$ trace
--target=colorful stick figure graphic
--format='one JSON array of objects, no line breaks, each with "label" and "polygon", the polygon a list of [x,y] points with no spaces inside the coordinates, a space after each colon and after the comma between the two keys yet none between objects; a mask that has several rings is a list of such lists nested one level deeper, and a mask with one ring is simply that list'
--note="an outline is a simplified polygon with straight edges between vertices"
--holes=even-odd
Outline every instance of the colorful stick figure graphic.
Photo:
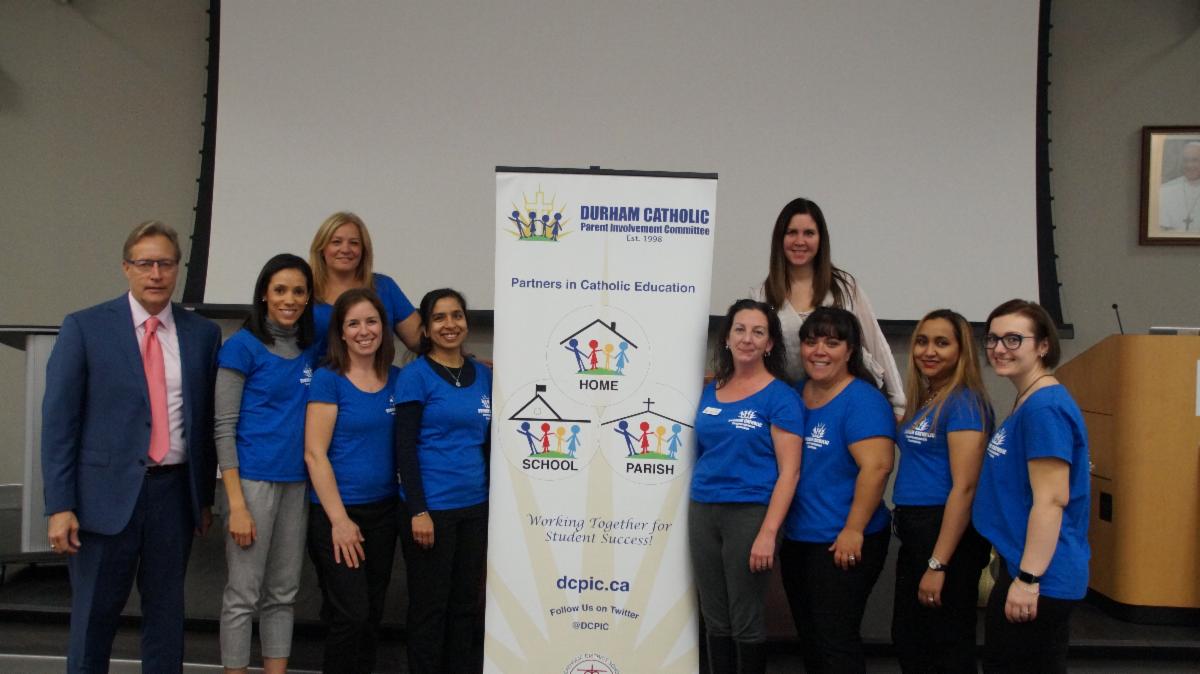
[{"label": "colorful stick figure graphic", "polygon": [[537,213],[534,211],[529,211],[529,236],[533,237],[537,236],[537,231],[536,227],[537,223]]},{"label": "colorful stick figure graphic", "polygon": [[666,430],[664,426],[660,425],[655,428],[656,446],[655,452],[662,455],[662,448],[664,437]]},{"label": "colorful stick figure graphic", "polygon": [[599,342],[594,339],[587,342],[590,349],[588,356],[590,363],[590,369],[593,370],[597,369],[598,365],[598,348]]},{"label": "colorful stick figure graphic", "polygon": [[644,454],[648,452],[649,446],[649,435],[650,424],[644,421],[640,423],[639,428],[642,432],[640,438],[639,437],[640,443],[641,453]]},{"label": "colorful stick figure graphic", "polygon": [[543,423],[540,427],[543,433],[540,439],[542,444],[542,453],[548,453],[550,444],[550,434],[549,432],[551,427],[549,423]]},{"label": "colorful stick figure graphic", "polygon": [[[550,236],[551,240],[557,241],[559,234],[561,233],[562,227],[561,218],[563,214],[556,212],[554,215],[554,220],[550,227]],[[545,234],[545,227],[542,232]]]},{"label": "colorful stick figure graphic", "polygon": [[634,436],[629,432],[628,427],[629,425],[627,421],[622,420],[617,424],[618,428],[613,431],[623,436],[627,445],[627,456],[635,456],[636,454],[634,447]]},{"label": "colorful stick figure graphic", "polygon": [[564,436],[566,432],[566,428],[559,426],[555,429],[556,443],[556,449],[555,451],[561,454],[563,450],[563,446]]},{"label": "colorful stick figure graphic", "polygon": [[536,437],[530,430],[530,423],[526,421],[521,423],[520,427],[517,432],[522,435],[525,436],[528,442],[530,451],[530,455],[536,455],[537,453],[534,442]]},{"label": "colorful stick figure graphic", "polygon": [[616,370],[617,374],[623,374],[623,370],[625,366],[629,361],[629,356],[627,350],[629,345],[627,342],[621,341],[618,346],[619,351],[616,357]]},{"label": "colorful stick figure graphic", "polygon": [[578,447],[580,442],[579,438],[580,426],[575,424],[570,427],[571,434],[567,441],[567,452],[571,458],[575,458]]},{"label": "colorful stick figure graphic", "polygon": [[604,370],[611,370],[611,360],[613,348],[613,344],[608,343],[603,346],[604,358]]},{"label": "colorful stick figure graphic", "polygon": [[583,373],[586,369],[584,363],[584,353],[579,348],[579,343],[577,339],[571,338],[565,348],[565,349],[572,352],[575,356],[579,373]]},{"label": "colorful stick figure graphic", "polygon": [[682,429],[681,425],[677,423],[674,423],[671,428],[673,434],[668,439],[668,452],[671,458],[675,460],[681,441],[679,435]]}]

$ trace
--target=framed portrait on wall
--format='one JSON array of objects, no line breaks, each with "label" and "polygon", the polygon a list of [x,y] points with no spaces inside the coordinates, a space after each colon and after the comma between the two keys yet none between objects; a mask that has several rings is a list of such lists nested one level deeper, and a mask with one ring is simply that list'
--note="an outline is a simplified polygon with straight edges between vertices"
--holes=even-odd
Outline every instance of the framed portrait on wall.
[{"label": "framed portrait on wall", "polygon": [[1180,127],[1143,127],[1143,163],[1141,193],[1141,219],[1138,242],[1143,245],[1200,245],[1200,126]]}]

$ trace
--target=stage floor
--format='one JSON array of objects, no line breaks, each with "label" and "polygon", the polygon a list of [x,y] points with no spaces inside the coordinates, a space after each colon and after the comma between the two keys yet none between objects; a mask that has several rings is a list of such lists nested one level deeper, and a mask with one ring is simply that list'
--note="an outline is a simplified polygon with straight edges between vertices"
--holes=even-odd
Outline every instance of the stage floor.
[{"label": "stage floor", "polygon": [[[63,670],[70,593],[65,564],[9,562],[4,584],[0,586],[0,671],[44,672]],[[1127,623],[1111,618],[1092,605],[1081,603],[1072,619],[1072,671],[1200,671],[1200,626],[1152,626]],[[218,665],[217,622],[225,578],[223,521],[218,518],[209,534],[195,541],[187,579],[188,661],[196,666],[188,671],[217,671],[207,667]],[[311,563],[307,559],[297,604],[297,623],[292,663],[293,671],[321,669],[322,631],[319,621],[320,597]],[[899,672],[891,653],[889,633],[895,547],[893,543],[892,556],[868,604],[863,630],[873,672]],[[404,614],[407,602],[403,561],[398,551],[392,583],[389,588],[378,672],[404,672]],[[773,597],[771,671],[800,671],[801,667],[791,635],[786,605],[779,596]],[[113,672],[136,671],[138,652],[137,626],[139,601],[135,590],[125,608],[127,620],[114,649],[114,658],[131,661],[128,666],[114,661]],[[0,555],[9,558],[19,549],[19,512],[0,509]],[[19,656],[35,656],[30,660],[12,660]]]}]

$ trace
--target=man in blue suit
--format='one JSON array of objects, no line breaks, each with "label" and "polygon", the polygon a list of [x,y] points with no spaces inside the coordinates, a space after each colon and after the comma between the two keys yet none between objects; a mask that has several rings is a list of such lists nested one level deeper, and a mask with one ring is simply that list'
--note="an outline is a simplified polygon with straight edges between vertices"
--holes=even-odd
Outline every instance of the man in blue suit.
[{"label": "man in blue suit", "polygon": [[176,231],[161,222],[153,221],[138,225],[125,241],[123,268],[130,290],[124,296],[66,316],[49,361],[43,409],[42,464],[50,549],[68,556],[72,601],[68,666],[69,672],[106,672],[122,609],[136,578],[142,603],[142,659],[144,672],[180,672],[183,654],[184,579],[193,533],[202,534],[210,524],[215,476],[215,458],[212,438],[213,390],[221,332],[215,324],[170,302],[179,271],[180,253]]}]

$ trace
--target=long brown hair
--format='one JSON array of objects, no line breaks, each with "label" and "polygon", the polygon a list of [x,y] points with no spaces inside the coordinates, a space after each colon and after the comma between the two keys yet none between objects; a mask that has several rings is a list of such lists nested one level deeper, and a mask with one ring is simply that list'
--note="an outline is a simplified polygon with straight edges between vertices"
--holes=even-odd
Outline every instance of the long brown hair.
[{"label": "long brown hair", "polygon": [[328,269],[325,263],[323,250],[329,244],[338,228],[347,223],[353,224],[357,227],[362,246],[362,253],[356,274],[356,278],[363,287],[374,291],[373,264],[373,249],[369,233],[362,219],[352,212],[340,211],[329,216],[320,226],[314,236],[309,251],[310,255],[309,262],[313,272],[314,279],[313,292],[316,302],[323,302],[328,276]]},{"label": "long brown hair", "polygon": [[335,303],[333,309],[326,361],[327,366],[339,374],[346,375],[350,366],[350,358],[348,348],[343,338],[345,317],[350,309],[361,302],[369,302],[379,314],[381,329],[381,345],[374,355],[373,366],[374,373],[381,378],[387,378],[389,368],[395,356],[395,348],[391,334],[386,325],[386,312],[380,299],[374,291],[364,288],[349,289],[341,295]]},{"label": "long brown hair", "polygon": [[[938,309],[928,313],[919,322],[910,339],[906,387],[905,385],[906,405],[900,425],[904,425],[913,420],[922,409],[921,419],[932,417],[933,428],[937,428],[939,417],[945,402],[960,390],[965,390],[970,393],[989,434],[994,420],[994,414],[982,378],[979,351],[969,323],[961,314],[949,309]],[[937,319],[946,320],[951,326],[959,346],[959,356],[950,380],[932,399],[922,405],[929,392],[929,382],[916,365],[914,350],[918,334],[925,323]]]},{"label": "long brown hair", "polygon": [[777,308],[782,306],[790,295],[791,283],[789,265],[783,247],[783,242],[792,218],[797,215],[808,215],[815,221],[818,230],[819,244],[813,262],[812,300],[814,307],[823,305],[827,296],[832,296],[832,305],[844,309],[848,304],[850,289],[855,282],[851,275],[833,265],[831,259],[831,242],[825,218],[819,206],[811,200],[800,197],[788,202],[779,213],[773,230],[768,275],[764,283],[765,298],[770,305]]}]

